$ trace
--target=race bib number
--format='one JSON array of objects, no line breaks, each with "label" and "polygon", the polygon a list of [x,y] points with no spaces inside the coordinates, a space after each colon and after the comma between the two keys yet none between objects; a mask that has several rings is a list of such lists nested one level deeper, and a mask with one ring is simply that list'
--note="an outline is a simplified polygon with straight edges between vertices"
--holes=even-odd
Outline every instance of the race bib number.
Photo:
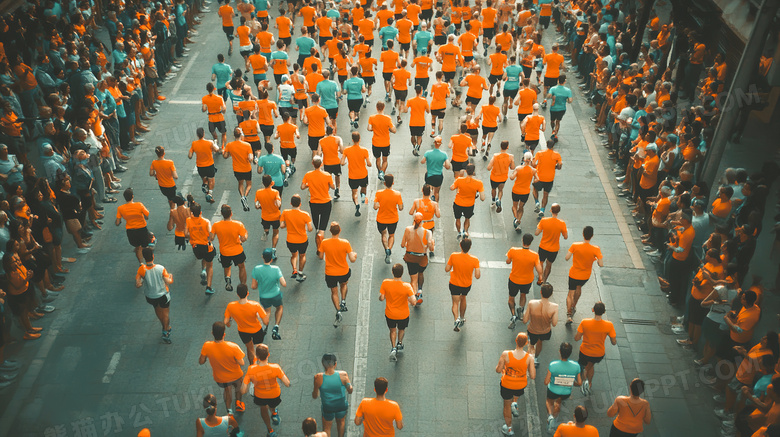
[{"label": "race bib number", "polygon": [[574,385],[575,377],[562,375],[563,376],[556,376],[553,381],[554,384],[560,386],[571,387]]}]

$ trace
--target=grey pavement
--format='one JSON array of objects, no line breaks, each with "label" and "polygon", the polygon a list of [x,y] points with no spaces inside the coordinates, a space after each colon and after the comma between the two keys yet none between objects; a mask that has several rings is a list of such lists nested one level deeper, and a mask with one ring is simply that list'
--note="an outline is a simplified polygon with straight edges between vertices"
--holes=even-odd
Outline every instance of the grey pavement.
[{"label": "grey pavement", "polygon": [[[193,162],[185,158],[196,127],[206,125],[199,106],[216,54],[227,50],[213,5],[177,78],[160,89],[167,98],[143,146],[137,148],[123,182],[151,211],[149,227],[159,238],[155,259],[173,274],[171,318],[173,344],[162,344],[158,321],[132,282],[137,265],[123,230],[112,225],[116,207],[107,204],[104,230],[96,234],[94,249],[71,266],[66,290],[56,302],[57,310],[39,322],[46,329],[40,340],[8,347],[27,366],[20,382],[1,392],[0,436],[58,436],[133,435],[147,426],[155,437],[191,434],[195,419],[203,414],[200,401],[205,393],[217,393],[220,415],[225,407],[208,365],[197,365],[201,344],[210,338],[210,324],[221,319],[226,305],[236,297],[223,289],[222,271],[215,264],[214,296],[206,297],[199,283],[199,264],[188,250],[180,254],[174,247],[172,232],[166,231],[167,204],[147,170],[156,145],[164,145],[179,170],[179,186],[202,202]],[[513,232],[510,208],[497,216],[489,202],[478,203],[471,230],[475,239],[472,253],[484,261],[483,275],[470,294],[466,325],[460,333],[453,332],[443,261],[457,248],[451,204],[453,193],[442,190],[442,217],[436,225],[437,255],[426,272],[425,303],[413,312],[405,341],[406,350],[397,363],[388,362],[388,332],[383,320],[384,306],[377,298],[380,281],[390,276],[390,268],[383,261],[373,212],[356,219],[348,194],[335,202],[332,219],[339,221],[359,256],[352,268],[347,312],[342,327],[332,328],[333,313],[321,263],[310,249],[306,283],[290,282],[284,291],[285,313],[281,326],[282,341],[268,340],[272,361],[280,364],[293,383],[282,391],[280,435],[299,435],[301,420],[311,415],[321,421],[319,401],[311,399],[312,378],[324,352],[336,352],[340,369],[347,370],[356,383],[349,422],[361,397],[371,395],[373,378],[384,375],[390,382],[388,397],[401,403],[405,425],[401,435],[499,436],[503,420],[495,366],[502,350],[512,348],[516,331],[508,330],[506,249],[520,245],[520,234]],[[653,265],[636,248],[641,246],[629,212],[615,196],[605,150],[594,144],[587,105],[579,94],[563,121],[557,147],[564,161],[549,200],[562,204],[561,218],[567,222],[570,240],[562,242],[561,253],[581,237],[581,229],[588,224],[596,228],[593,243],[602,247],[605,264],[585,286],[573,327],[564,327],[564,313],[542,355],[538,376],[520,402],[522,415],[514,424],[516,435],[546,435],[543,376],[561,341],[573,341],[576,325],[598,299],[607,305],[606,317],[617,325],[618,346],[608,345],[606,359],[596,367],[594,393],[586,398],[577,389],[564,406],[558,421],[571,419],[574,407],[580,403],[590,408],[590,421],[606,436],[612,421],[604,414],[615,396],[627,392],[627,383],[636,376],[645,379],[654,417],[644,436],[711,436],[717,433],[717,419],[711,414],[711,389],[704,387],[692,365],[693,355],[676,345],[668,323],[672,312],[658,288]],[[229,162],[219,159],[214,205],[204,205],[204,217],[211,218],[222,201],[234,205],[235,218],[246,223],[251,235],[245,245],[248,269],[260,261],[260,251],[271,243],[260,241],[259,211],[241,212]],[[389,172],[394,174],[406,205],[398,230],[412,223],[406,212],[422,186],[424,170],[410,152],[408,115],[393,138]],[[305,140],[306,128],[302,126],[298,168],[282,198],[285,206],[310,167]],[[520,157],[517,116],[512,111],[507,122],[499,126],[493,145],[509,139],[511,152]],[[556,288],[552,301],[564,304],[569,266],[560,256],[549,280]],[[258,408],[247,401],[247,411],[237,417],[246,435],[265,435]],[[445,120],[444,139],[455,132],[461,111],[449,108]],[[288,278],[291,271],[282,231],[278,264]],[[369,146],[371,134],[364,129],[372,104],[363,114],[360,130],[364,146]],[[530,204],[521,226],[531,232],[537,224]],[[338,122],[342,135],[348,131],[347,111],[343,103]],[[486,163],[476,160],[477,176],[487,181]],[[369,196],[377,189],[376,170],[371,168]],[[234,68],[244,68],[237,50],[229,60]],[[400,234],[393,255],[393,262],[401,262]],[[235,328],[228,330],[227,339],[240,344]],[[373,102],[383,96],[381,85],[375,85]],[[544,44],[549,47],[555,35],[548,29]],[[70,241],[66,242],[65,256],[75,252]],[[235,118],[227,114],[228,128],[235,127]],[[445,173],[445,187],[452,183],[452,174]],[[350,436],[361,435],[354,425],[349,428]],[[536,285],[530,298],[540,297]],[[510,203],[508,186],[503,203]],[[423,150],[432,142],[425,136]],[[345,180],[341,192],[349,193]]]}]

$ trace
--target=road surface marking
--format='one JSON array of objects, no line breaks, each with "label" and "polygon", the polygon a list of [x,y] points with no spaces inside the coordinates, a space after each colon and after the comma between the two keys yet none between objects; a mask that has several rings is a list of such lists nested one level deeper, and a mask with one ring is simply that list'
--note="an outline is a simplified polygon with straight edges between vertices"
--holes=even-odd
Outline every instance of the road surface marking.
[{"label": "road surface marking", "polygon": [[195,52],[193,56],[189,60],[188,64],[184,68],[184,69],[180,71],[178,79],[174,87],[171,92],[171,95],[176,95],[184,81],[185,78],[194,64],[196,59],[198,58],[199,52]]},{"label": "road surface marking", "polygon": [[104,375],[101,382],[105,384],[110,383],[112,377],[115,372],[120,360],[121,356],[121,352],[115,352],[112,357],[109,363],[107,370]]},{"label": "road surface marking", "polygon": [[222,220],[221,209],[221,205],[226,205],[230,196],[230,191],[223,191],[222,195],[217,205],[217,209],[214,214],[212,218],[212,224],[217,221]]}]

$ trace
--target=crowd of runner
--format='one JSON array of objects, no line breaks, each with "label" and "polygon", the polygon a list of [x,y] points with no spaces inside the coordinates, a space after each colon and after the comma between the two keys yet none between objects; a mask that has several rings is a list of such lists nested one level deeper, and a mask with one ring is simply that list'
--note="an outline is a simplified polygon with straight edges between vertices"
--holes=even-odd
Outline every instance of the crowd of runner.
[{"label": "crowd of runner", "polygon": [[[262,262],[247,272],[243,243],[251,236],[229,204],[218,205],[222,219],[211,224],[194,194],[177,191],[177,168],[158,145],[149,171],[170,205],[167,223],[178,248],[192,247],[206,295],[213,295],[213,260],[222,265],[225,290],[238,294],[211,328],[214,339],[203,344],[199,364],[209,363],[229,413],[217,416],[218,400],[213,394],[202,400],[207,416],[196,421],[197,436],[240,433],[234,414],[246,411],[241,397],[251,389],[270,437],[277,435],[282,388],[291,384],[264,341],[269,329],[273,340],[282,340],[283,292],[288,279],[303,283],[311,232],[335,312],[333,327],[341,326],[348,308],[348,283],[358,255],[330,215],[345,173],[357,218],[372,208],[391,278],[383,280],[378,299],[385,302],[391,362],[400,358],[412,308],[423,304],[424,273],[437,248],[433,233],[450,190],[459,250],[447,256],[454,332],[464,329],[469,291],[480,275],[480,260],[471,254],[470,222],[478,202],[486,201],[486,182],[476,176],[477,165],[489,172],[492,212],[502,214],[505,184],[511,181],[511,215],[522,244],[507,250],[509,329],[526,325],[499,359],[505,435],[514,435],[512,420],[520,415],[517,402],[536,375],[543,344],[559,321],[559,305],[550,301],[554,286],[547,281],[568,231],[559,205],[548,200],[563,159],[556,150],[561,122],[574,95],[567,79],[575,79],[594,112],[592,119],[614,162],[618,186],[640,228],[648,255],[663,266],[659,280],[672,305],[686,308],[675,331],[689,336],[677,343],[702,355],[694,364],[708,367],[708,382],[717,389],[724,435],[779,435],[780,393],[773,392],[780,349],[777,332],[768,332],[753,346],[763,290],[760,278],[747,277],[769,189],[778,172],[729,169],[714,201],[707,186],[693,176],[706,153],[718,120],[718,99],[728,72],[721,53],[699,82],[711,53],[695,33],[679,31],[653,14],[645,35],[637,35],[636,17],[619,2],[471,1],[287,2],[274,11],[267,0],[218,4],[212,13],[207,2],[178,0],[171,4],[84,2],[77,6],[48,1],[5,17],[0,64],[1,121],[0,170],[5,196],[0,206],[0,240],[3,256],[5,320],[17,319],[27,341],[46,335],[30,322],[50,313],[68,271],[62,264],[63,227],[73,237],[80,254],[89,252],[92,233],[102,227],[103,203],[116,203],[125,163],[164,99],[157,87],[174,77],[201,20],[221,22],[228,48],[214,63],[201,105],[208,123],[196,131],[188,156],[195,159],[205,203],[214,204],[216,159],[230,159],[243,212],[260,209],[263,241]],[[548,431],[556,436],[598,436],[583,405],[575,407],[573,421],[559,423],[560,407],[577,385],[586,397],[593,391],[595,366],[604,359],[606,338],[616,345],[616,333],[601,301],[577,325],[578,360],[571,360],[573,345],[564,341],[545,373]],[[128,187],[114,224],[124,226],[139,263],[135,281],[160,320],[163,342],[171,343],[170,290],[174,278],[154,257],[155,236],[146,227],[151,214]],[[305,436],[330,435],[333,421],[343,437],[352,384],[333,354],[325,354],[311,396],[322,399],[321,430],[313,417],[301,424]],[[565,324],[572,324],[582,289],[603,259],[591,226],[584,227],[581,241],[570,245],[563,258],[569,262]],[[387,379],[374,380],[375,397],[362,400],[353,421],[368,435],[388,435],[404,426],[399,405],[385,397]],[[643,380],[633,379],[627,396],[618,396],[606,414],[615,418],[610,436],[636,435],[652,420]],[[425,167],[425,183],[416,199],[402,198],[387,156],[407,146]],[[0,357],[0,388],[12,384],[20,364]],[[400,240],[404,263],[394,262],[395,234],[404,210],[412,217]],[[291,257],[288,277],[276,263],[281,228]],[[309,146],[312,171],[296,176],[297,148]],[[690,53],[669,62],[668,53],[675,38],[685,38]],[[522,142],[491,144],[498,129],[519,132]],[[443,141],[443,118],[458,116],[457,132]],[[105,17],[111,48],[96,37],[97,17]],[[245,349],[224,339],[234,321]],[[382,187],[367,200],[371,166]],[[395,137],[401,124],[409,123],[410,145]],[[335,123],[345,100],[350,126]],[[537,220],[522,217],[531,194]],[[541,35],[556,32],[557,42],[545,49]],[[674,66],[685,71],[683,84],[671,80]],[[677,114],[678,100],[689,99],[691,109]],[[452,184],[441,194],[446,169],[452,171]],[[765,76],[772,58],[763,58],[758,73]],[[263,184],[251,197],[255,170]],[[640,43],[638,60],[629,59],[633,43]],[[541,299],[526,300],[536,282]],[[236,37],[240,59],[232,54]],[[308,190],[308,205],[298,192]],[[530,247],[541,234],[536,252]]]}]

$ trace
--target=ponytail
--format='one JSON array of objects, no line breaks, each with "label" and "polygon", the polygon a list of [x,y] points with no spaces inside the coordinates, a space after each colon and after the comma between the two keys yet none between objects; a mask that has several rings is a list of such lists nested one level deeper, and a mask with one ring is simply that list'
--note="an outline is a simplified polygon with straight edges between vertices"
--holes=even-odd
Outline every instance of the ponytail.
[{"label": "ponytail", "polygon": [[203,402],[203,407],[205,408],[206,414],[210,416],[216,414],[217,402],[216,396],[212,394],[209,394],[204,397]]}]

